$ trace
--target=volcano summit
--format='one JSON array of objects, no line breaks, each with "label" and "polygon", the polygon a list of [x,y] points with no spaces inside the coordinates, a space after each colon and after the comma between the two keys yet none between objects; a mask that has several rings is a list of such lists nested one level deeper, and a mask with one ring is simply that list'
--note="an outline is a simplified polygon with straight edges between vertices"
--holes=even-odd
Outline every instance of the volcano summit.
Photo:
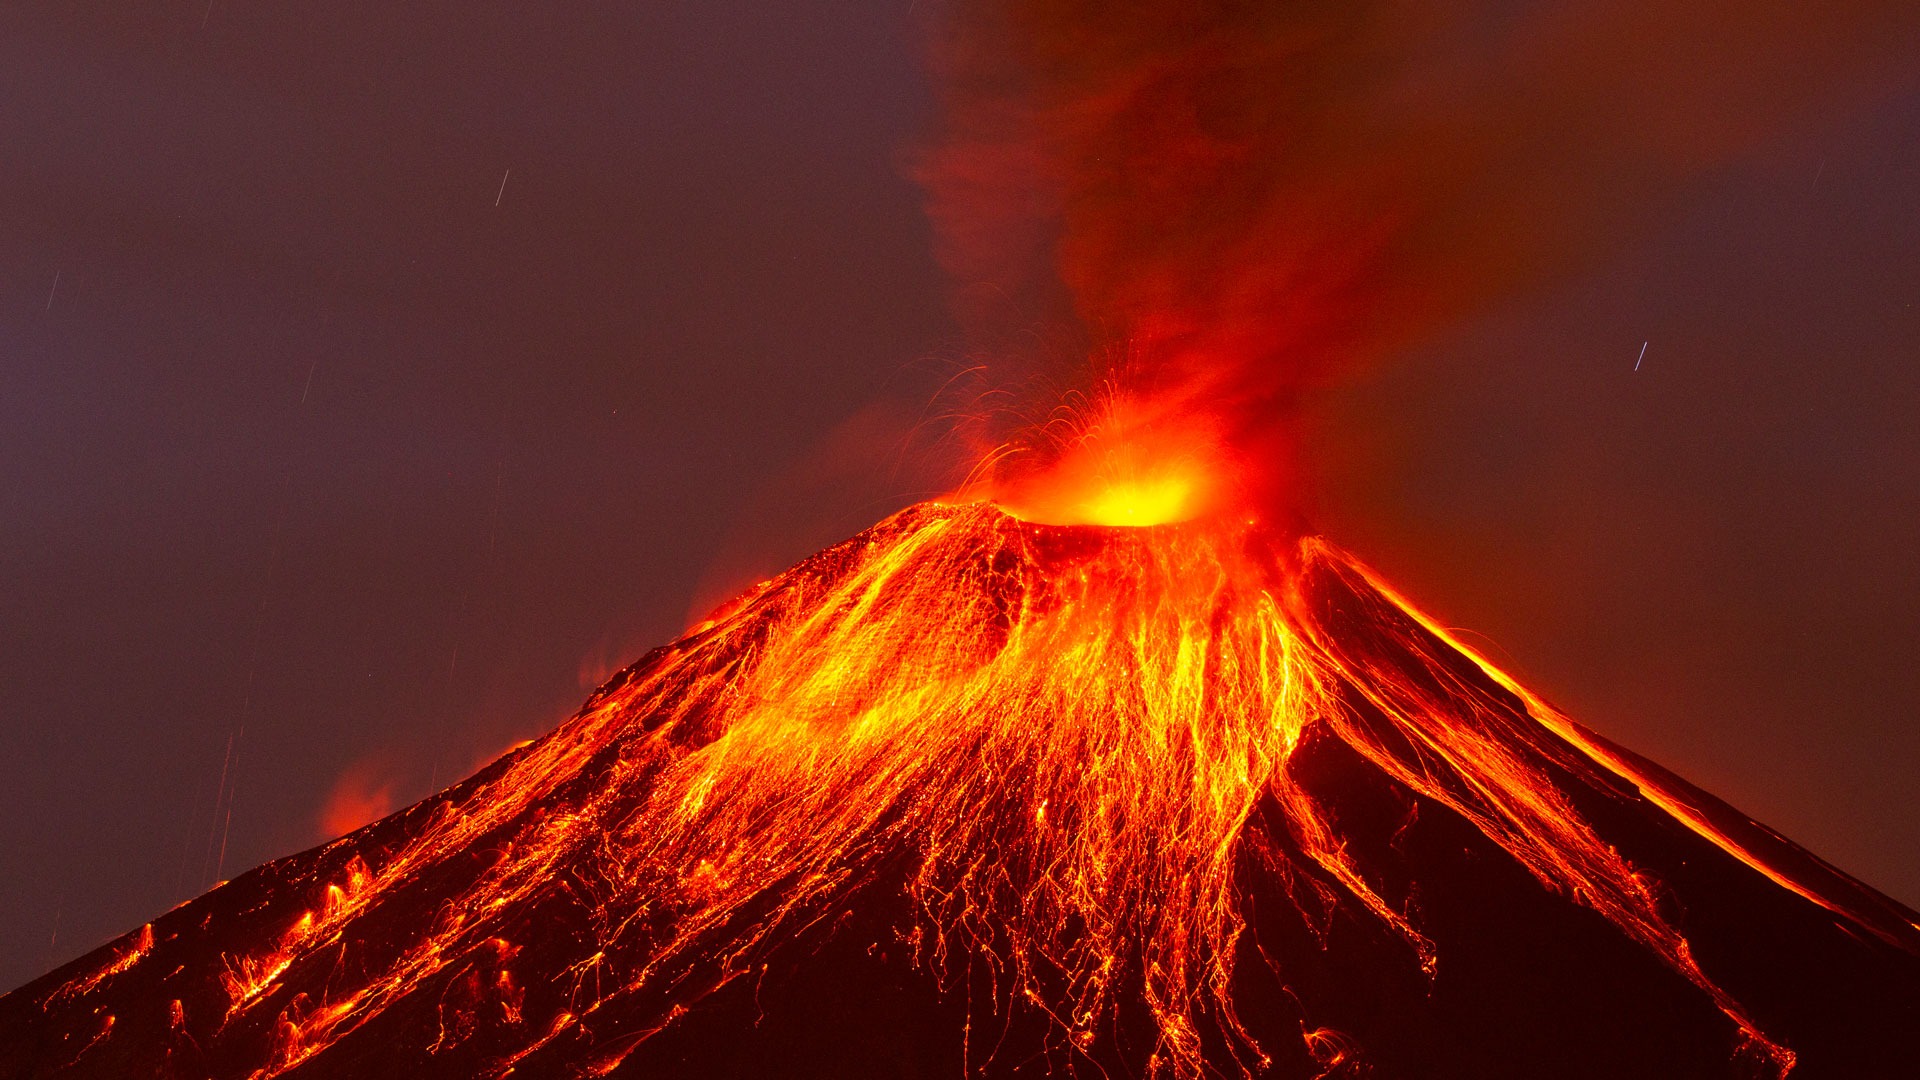
[{"label": "volcano summit", "polygon": [[569,722],[450,789],[324,846],[263,865],[0,1000],[0,1077],[1213,1075],[1431,1077],[1893,1076],[1908,1068],[1920,1014],[1920,918],[1667,772],[1575,724],[1470,652],[1331,543],[1226,515],[1147,528],[1044,525],[978,503],[915,506],[765,582],[604,685]]}]

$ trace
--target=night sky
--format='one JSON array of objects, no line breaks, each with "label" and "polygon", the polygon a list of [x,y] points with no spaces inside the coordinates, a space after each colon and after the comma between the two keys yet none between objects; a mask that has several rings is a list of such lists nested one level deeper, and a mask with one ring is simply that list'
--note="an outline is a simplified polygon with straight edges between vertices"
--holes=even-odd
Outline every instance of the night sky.
[{"label": "night sky", "polygon": [[[0,988],[13,985],[241,871],[428,793],[563,719],[594,685],[740,586],[939,488],[957,465],[928,404],[969,360],[909,161],[934,122],[922,13],[908,4],[326,5],[293,13],[195,1],[98,8],[10,4],[0,15],[0,737]],[[1314,521],[1562,706],[1909,904],[1920,902],[1920,563],[1920,87],[1815,111],[1644,207],[1604,258],[1520,290],[1309,399],[1304,410]]]}]

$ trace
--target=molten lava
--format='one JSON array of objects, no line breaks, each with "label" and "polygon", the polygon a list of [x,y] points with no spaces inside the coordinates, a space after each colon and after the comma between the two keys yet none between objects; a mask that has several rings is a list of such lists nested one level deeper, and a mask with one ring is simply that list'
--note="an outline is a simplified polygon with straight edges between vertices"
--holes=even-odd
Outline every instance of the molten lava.
[{"label": "molten lava", "polygon": [[[1451,961],[1421,925],[1420,882],[1408,883],[1302,764],[1306,744],[1337,749],[1405,798],[1392,846],[1443,814],[1563,902],[1593,912],[1723,1018],[1723,1054],[1783,1075],[1795,1054],[1697,959],[1662,888],[1605,830],[1623,805],[1702,852],[1727,854],[1771,877],[1750,880],[1796,905],[1809,898],[1875,948],[1908,956],[1919,936],[1910,913],[1563,718],[1453,641],[1326,540],[1278,534],[1238,514],[1142,529],[1042,525],[978,503],[916,506],[770,581],[606,685],[573,720],[454,789],[318,850],[261,868],[0,1004],[0,1056],[103,1076],[163,1057],[183,1076],[346,1075],[401,1051],[452,1076],[612,1071],[733,981],[763,981],[789,943],[826,940],[858,910],[900,910],[893,927],[916,966],[956,986],[987,986],[984,1015],[1040,1017],[1062,1068],[1116,1061],[1151,1074],[1263,1073],[1278,1060],[1316,1059],[1323,1070],[1366,1059],[1366,1042],[1302,1019],[1288,1048],[1239,999],[1250,962],[1291,977],[1260,948],[1255,894],[1280,895],[1310,927],[1340,912],[1379,928],[1429,980]],[[994,1064],[995,1038],[971,1042],[973,1020],[956,1036],[972,1069]],[[1154,497],[1141,518],[1170,512]]]},{"label": "molten lava", "polygon": [[1233,472],[1219,436],[1203,413],[1117,391],[1109,385],[1091,408],[1080,411],[1060,410],[1037,434],[1053,437],[1054,445],[1004,447],[988,461],[999,468],[963,487],[963,499],[992,501],[1015,517],[1044,524],[1142,527],[1178,523],[1226,510],[1234,493],[1224,478]]},{"label": "molten lava", "polygon": [[1122,526],[1149,526],[1184,521],[1193,515],[1190,509],[1195,497],[1194,480],[1179,475],[1161,475],[1148,478],[1119,482],[1109,486],[1097,496],[1075,505],[1071,515],[1083,523]]}]

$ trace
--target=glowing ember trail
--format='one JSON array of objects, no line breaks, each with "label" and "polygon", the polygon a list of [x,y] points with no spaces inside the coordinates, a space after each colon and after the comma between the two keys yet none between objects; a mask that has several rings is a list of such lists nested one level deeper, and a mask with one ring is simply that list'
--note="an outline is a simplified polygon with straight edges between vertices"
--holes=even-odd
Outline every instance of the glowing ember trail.
[{"label": "glowing ember trail", "polygon": [[[1052,1066],[1100,1072],[1111,1060],[1165,1076],[1265,1072],[1283,1058],[1333,1070],[1367,1055],[1366,1040],[1301,1021],[1287,1047],[1238,998],[1251,962],[1288,984],[1287,966],[1250,949],[1255,894],[1284,896],[1310,924],[1338,910],[1379,928],[1429,980],[1453,960],[1426,932],[1406,882],[1356,853],[1371,850],[1299,765],[1305,743],[1340,747],[1429,814],[1454,814],[1552,895],[1597,914],[1722,1016],[1721,1057],[1784,1075],[1796,1055],[1698,963],[1656,881],[1627,858],[1585,806],[1628,804],[1718,851],[1825,907],[1875,948],[1907,958],[1919,937],[1910,914],[1675,780],[1583,732],[1456,645],[1333,545],[1220,514],[1152,529],[1045,525],[978,503],[917,506],[765,583],[611,682],[570,722],[454,789],[318,850],[263,867],[0,1003],[0,1055],[28,1074],[113,1075],[164,1058],[179,1075],[351,1074],[403,1044],[450,1076],[611,1072],[735,979],[763,982],[786,943],[827,940],[856,908],[892,909],[913,965],[960,987],[989,986],[983,1015],[1039,1017]],[[996,1067],[995,1042],[971,1022],[956,1038],[973,1069]]]}]

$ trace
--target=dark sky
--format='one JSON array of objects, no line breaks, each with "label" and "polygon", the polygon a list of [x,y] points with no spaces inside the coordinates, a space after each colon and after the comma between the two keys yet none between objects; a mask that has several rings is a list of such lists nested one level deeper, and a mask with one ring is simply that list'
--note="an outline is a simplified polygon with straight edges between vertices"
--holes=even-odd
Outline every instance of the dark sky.
[{"label": "dark sky", "polygon": [[[923,407],[964,358],[906,154],[927,132],[933,105],[910,4],[328,5],[292,12],[194,1],[137,6],[8,5],[0,15],[0,738],[0,986],[12,985],[257,862],[322,840],[329,811],[405,804],[560,720],[599,678],[676,632],[698,606],[921,495],[948,464],[916,431]],[[1671,194],[1605,262],[1519,295],[1312,403],[1318,522],[1450,622],[1490,636],[1496,655],[1594,727],[1660,760],[1908,903],[1920,901],[1920,662],[1920,311],[1920,91],[1818,116]]]}]

